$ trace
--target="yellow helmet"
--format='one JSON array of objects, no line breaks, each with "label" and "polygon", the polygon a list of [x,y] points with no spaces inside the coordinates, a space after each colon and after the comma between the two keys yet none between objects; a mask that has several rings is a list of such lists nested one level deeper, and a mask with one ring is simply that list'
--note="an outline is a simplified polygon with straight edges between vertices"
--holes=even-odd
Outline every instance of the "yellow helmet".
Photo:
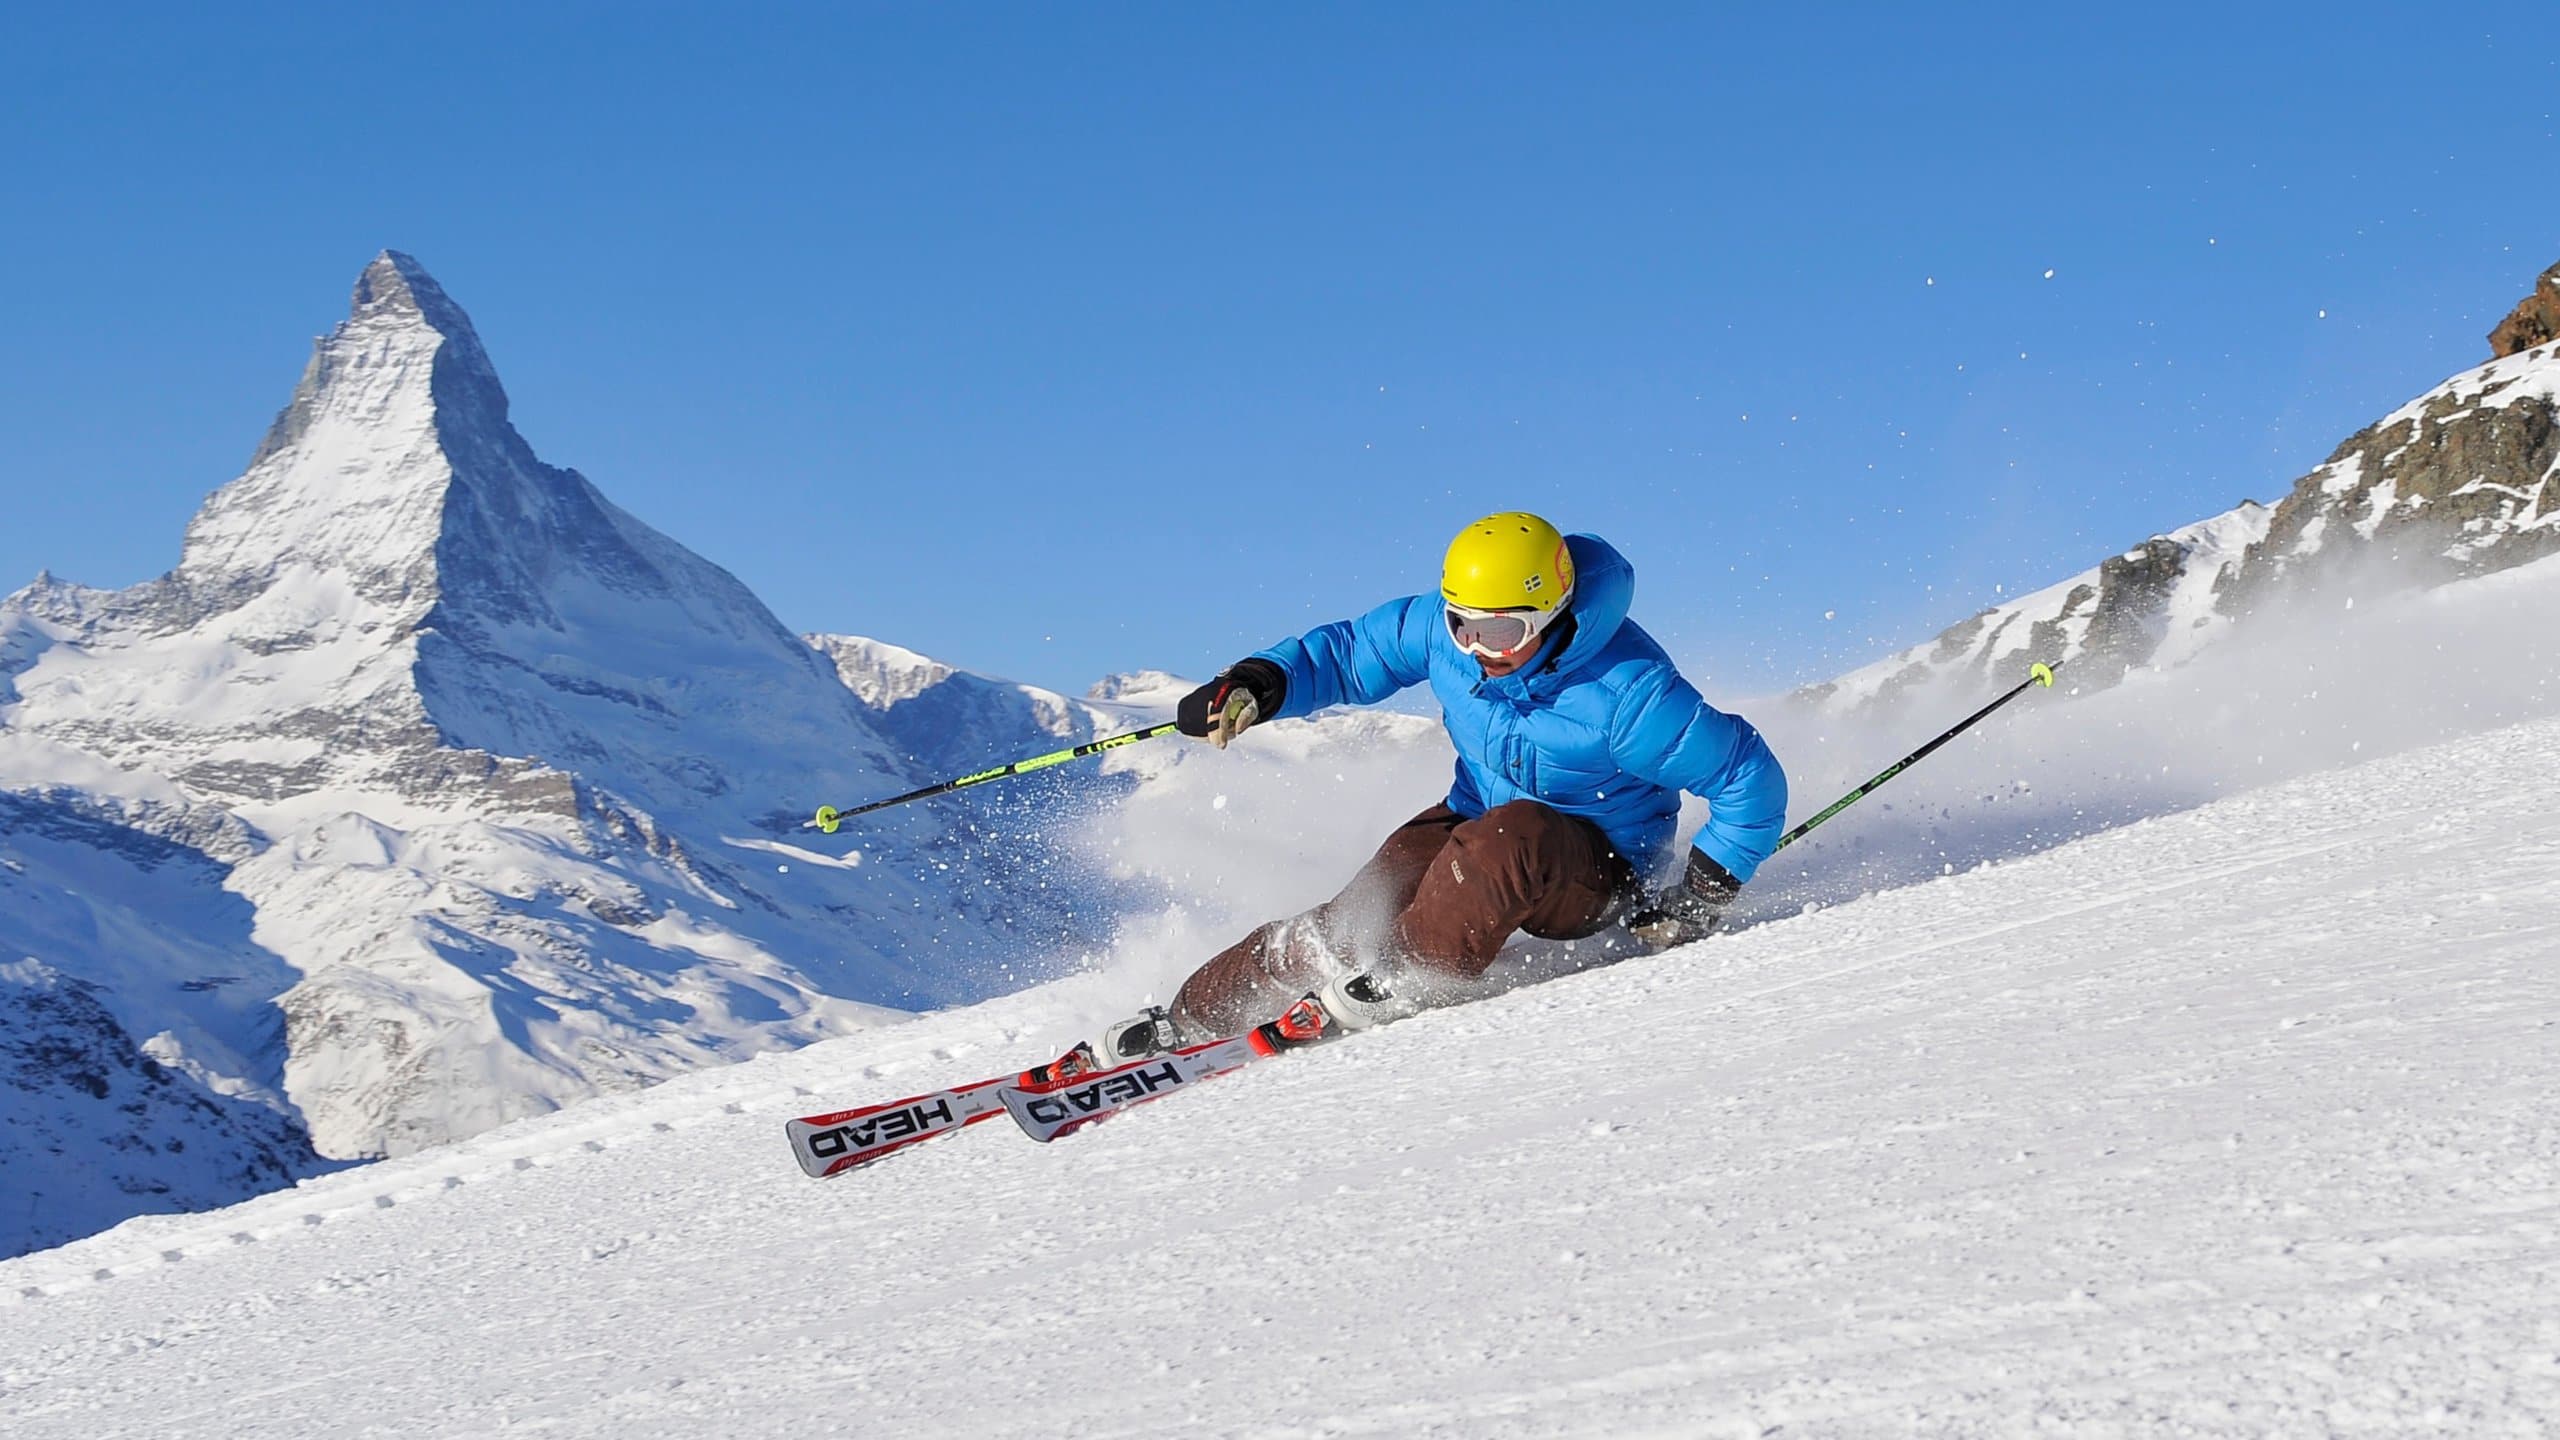
[{"label": "yellow helmet", "polygon": [[1502,512],[1470,523],[1455,536],[1445,555],[1441,592],[1445,601],[1470,609],[1556,611],[1570,599],[1574,583],[1573,563],[1563,535],[1544,518],[1525,512]]}]

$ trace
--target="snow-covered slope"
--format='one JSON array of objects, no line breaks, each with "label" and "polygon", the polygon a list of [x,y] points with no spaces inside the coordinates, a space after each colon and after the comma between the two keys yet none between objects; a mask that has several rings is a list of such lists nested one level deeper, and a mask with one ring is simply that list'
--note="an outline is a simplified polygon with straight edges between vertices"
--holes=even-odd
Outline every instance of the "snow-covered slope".
[{"label": "snow-covered slope", "polygon": [[2234,797],[2049,851],[1502,995],[1264,1066],[1047,1148],[985,1128],[825,1185],[799,1176],[777,1134],[787,1115],[1016,1067],[1122,1003],[1116,976],[1092,976],[605,1100],[202,1216],[154,1218],[0,1269],[0,1426],[14,1436],[841,1432],[906,1435],[1697,1435],[2543,1433],[2560,1424],[2560,1109],[2560,720],[2546,719]]},{"label": "snow-covered slope", "polygon": [[[283,1019],[272,998],[295,981],[291,970],[252,940],[253,909],[225,887],[231,871],[197,847],[223,845],[219,833],[184,844],[127,823],[109,807],[76,792],[0,793],[0,1255],[62,1242],[140,1213],[224,1204],[324,1169],[283,1089]],[[36,957],[56,957],[70,974]]]},{"label": "snow-covered slope", "polygon": [[296,1119],[254,1099],[210,1090],[189,1074],[164,1065],[99,1002],[97,985],[66,977],[33,959],[0,964],[0,1139],[14,1172],[12,1190],[25,1196],[20,1244],[36,1248],[76,1238],[133,1214],[210,1207],[287,1184],[325,1168]]}]

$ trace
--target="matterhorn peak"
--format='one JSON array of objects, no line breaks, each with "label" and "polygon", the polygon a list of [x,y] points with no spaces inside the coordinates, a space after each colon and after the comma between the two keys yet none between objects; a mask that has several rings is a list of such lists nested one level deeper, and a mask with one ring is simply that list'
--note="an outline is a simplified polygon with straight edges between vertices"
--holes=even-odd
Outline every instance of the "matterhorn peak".
[{"label": "matterhorn peak", "polygon": [[507,404],[502,389],[497,389],[495,372],[469,318],[416,259],[400,251],[385,249],[360,273],[353,294],[350,323],[376,319],[386,324],[421,324],[444,338],[446,360],[488,381],[501,417]]},{"label": "matterhorn peak", "polygon": [[296,568],[343,576],[359,594],[397,605],[422,599],[456,471],[536,469],[529,451],[507,423],[507,400],[470,320],[414,258],[386,249],[358,277],[348,318],[316,343],[303,376],[242,476],[213,495],[189,527],[179,578],[197,596],[233,600]]},{"label": "matterhorn peak", "polygon": [[[598,626],[630,633],[634,623],[677,648],[717,635],[755,657],[749,668],[782,665],[820,692],[812,703],[848,714],[852,701],[826,668],[729,575],[616,508],[574,471],[545,465],[508,421],[506,396],[468,317],[414,257],[385,249],[358,276],[348,317],[318,343],[300,382],[245,474],[210,497],[190,526],[181,564],[159,613],[183,627],[216,615],[254,614],[262,644],[314,644],[330,633],[394,636],[431,632],[436,640],[420,654],[421,686],[455,648],[540,669]],[[670,663],[654,670],[635,653],[629,686],[700,667]],[[538,738],[511,733],[490,742],[501,754],[544,754]],[[587,674],[544,692],[587,693],[607,683]]]},{"label": "matterhorn peak", "polygon": [[415,258],[403,252],[386,248],[378,253],[359,276],[354,292],[353,311],[358,315],[382,306],[399,307],[422,314],[431,307],[440,307],[457,318],[461,318],[444,292]]},{"label": "matterhorn peak", "polygon": [[[365,267],[355,283],[348,320],[315,343],[313,355],[291,401],[274,422],[251,463],[252,472],[277,455],[297,448],[333,410],[369,422],[385,415],[394,400],[431,404],[447,421],[469,415],[482,429],[503,430],[507,423],[508,400],[469,317],[414,257],[387,248]],[[425,393],[393,396],[384,387]]]}]

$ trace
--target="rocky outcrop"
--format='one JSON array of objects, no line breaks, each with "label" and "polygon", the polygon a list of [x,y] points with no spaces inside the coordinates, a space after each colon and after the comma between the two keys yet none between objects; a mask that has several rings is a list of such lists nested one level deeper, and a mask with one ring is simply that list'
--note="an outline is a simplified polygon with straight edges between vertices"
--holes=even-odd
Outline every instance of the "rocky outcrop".
[{"label": "rocky outcrop", "polygon": [[2493,358],[2502,358],[2560,339],[2560,263],[2540,275],[2536,289],[2488,335]]},{"label": "rocky outcrop", "polygon": [[2178,663],[2209,642],[2230,619],[2219,606],[2249,546],[2265,534],[2272,514],[2266,507],[2245,501],[2228,513],[2151,539],[2055,586],[1975,615],[1941,633],[1934,640],[1795,695],[1796,702],[1826,709],[1876,709],[1951,696],[1977,695],[2013,682],[2033,662],[2068,665],[2078,687],[2110,687],[2135,668]]},{"label": "rocky outcrop", "polygon": [[2560,551],[2560,347],[2549,343],[2479,366],[2351,437],[2279,503],[2266,537],[2251,549],[2225,599],[2235,614],[2354,572],[2424,585],[2507,568]]},{"label": "rocky outcrop", "polygon": [[2449,380],[2353,435],[2271,507],[2248,502],[2222,516],[2156,537],[2044,592],[1975,615],[1926,643],[1796,697],[1822,708],[1885,706],[1943,689],[1978,695],[2035,660],[2068,662],[2077,688],[2105,688],[2137,669],[2178,665],[2234,625],[2267,608],[2301,600],[2336,586],[2423,586],[2510,568],[2560,551],[2560,265],[2492,337],[2499,356]]}]

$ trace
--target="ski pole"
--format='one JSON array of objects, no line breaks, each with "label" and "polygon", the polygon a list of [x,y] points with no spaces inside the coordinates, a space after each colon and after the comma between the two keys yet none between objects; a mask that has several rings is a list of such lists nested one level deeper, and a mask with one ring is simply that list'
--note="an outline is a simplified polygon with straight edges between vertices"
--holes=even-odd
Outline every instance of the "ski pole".
[{"label": "ski pole", "polygon": [[1784,835],[1776,848],[1783,849],[1926,757],[2036,684],[2051,688],[2054,682],[2055,665],[2036,663],[2031,668],[2029,678],[1845,795],[1828,807]]},{"label": "ski pole", "polygon": [[826,834],[835,834],[843,821],[863,814],[1016,775],[1032,772],[1098,753],[1171,733],[1178,728],[1175,722],[1164,722],[1141,730],[1112,736],[931,785],[907,793],[845,809],[823,805],[803,828],[815,828]]}]

